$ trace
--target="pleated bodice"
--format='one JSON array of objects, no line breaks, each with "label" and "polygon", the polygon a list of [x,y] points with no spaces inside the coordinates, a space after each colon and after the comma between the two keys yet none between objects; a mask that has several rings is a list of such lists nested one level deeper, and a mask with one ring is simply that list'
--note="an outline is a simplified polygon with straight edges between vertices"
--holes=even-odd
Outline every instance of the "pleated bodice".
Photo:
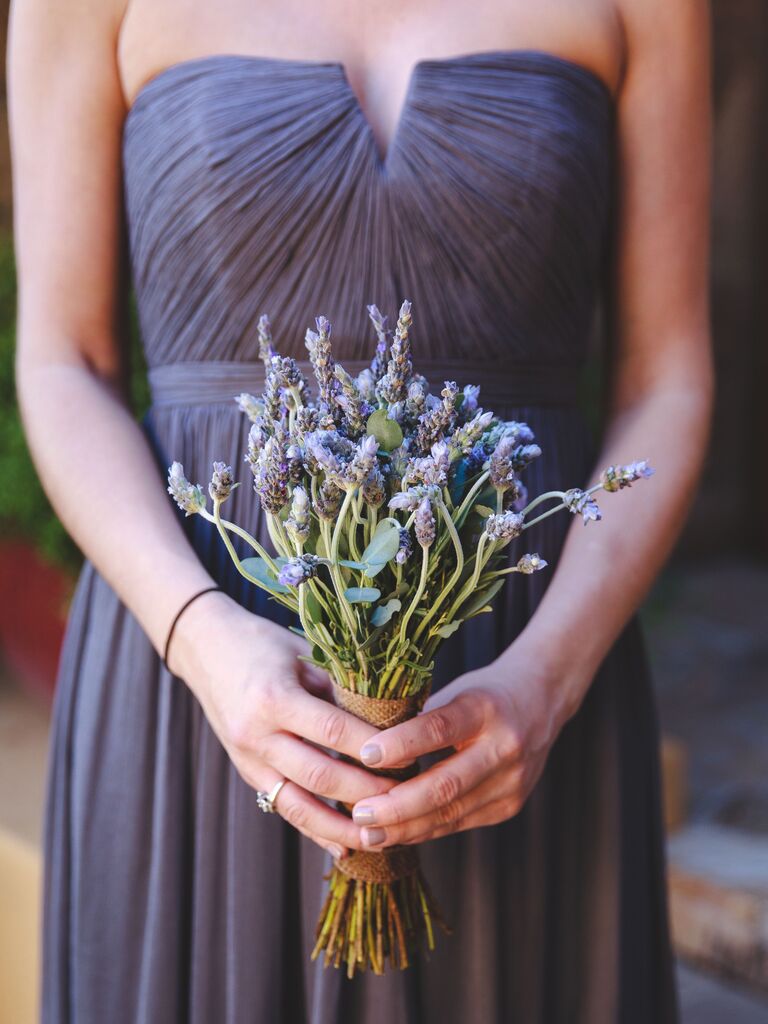
[{"label": "pleated bodice", "polygon": [[382,160],[369,124],[340,62],[221,54],[183,61],[163,69],[142,86],[125,119],[123,143],[125,192],[133,276],[143,339],[150,367],[188,361],[256,359],[256,321],[266,311],[280,352],[305,359],[304,334],[319,313],[331,319],[337,356],[343,360],[370,357],[373,336],[365,305],[374,302],[392,319],[404,297],[413,302],[415,359],[488,364],[532,362],[577,368],[583,360],[600,272],[610,201],[613,105],[609,89],[596,74],[569,60],[533,50],[499,50],[419,61],[413,68],[395,134]]}]

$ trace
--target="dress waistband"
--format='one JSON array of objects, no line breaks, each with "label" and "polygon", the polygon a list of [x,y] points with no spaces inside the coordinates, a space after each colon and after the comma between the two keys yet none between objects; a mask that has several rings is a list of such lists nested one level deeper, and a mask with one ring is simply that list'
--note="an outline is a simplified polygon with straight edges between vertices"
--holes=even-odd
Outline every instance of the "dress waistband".
[{"label": "dress waistband", "polygon": [[[566,365],[523,363],[476,364],[466,360],[420,361],[415,363],[414,370],[427,378],[434,393],[438,393],[446,380],[455,380],[460,387],[471,384],[480,386],[480,404],[491,410],[494,404],[511,406],[574,406],[578,398],[579,367]],[[264,388],[265,368],[261,361],[236,361],[187,361],[153,367],[148,374],[153,407],[200,405],[231,402],[242,392],[259,393]],[[353,376],[370,366],[370,361],[344,360],[341,365]],[[299,367],[311,385],[314,380],[311,363],[297,360]]]}]

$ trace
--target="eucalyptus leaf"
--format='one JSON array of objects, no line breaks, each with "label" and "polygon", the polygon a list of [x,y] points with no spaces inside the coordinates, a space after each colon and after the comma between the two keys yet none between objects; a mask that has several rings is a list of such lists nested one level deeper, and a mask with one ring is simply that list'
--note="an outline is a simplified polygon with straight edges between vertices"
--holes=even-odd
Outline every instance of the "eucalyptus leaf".
[{"label": "eucalyptus leaf", "polygon": [[458,630],[461,624],[461,620],[454,620],[441,626],[435,631],[438,635],[444,638],[448,638],[449,637]]},{"label": "eucalyptus leaf", "polygon": [[394,598],[386,602],[386,604],[380,605],[374,610],[370,618],[370,623],[375,626],[381,626],[389,622],[393,615],[397,612],[401,610],[402,605],[400,599]]},{"label": "eucalyptus leaf", "polygon": [[464,620],[477,613],[487,605],[504,585],[506,581],[504,577],[496,580],[486,588],[471,595],[467,603],[461,606],[459,613]]},{"label": "eucalyptus leaf", "polygon": [[344,593],[347,600],[351,603],[371,603],[379,599],[381,595],[381,591],[376,588],[348,588]]},{"label": "eucalyptus leaf", "polygon": [[367,563],[344,559],[340,559],[338,563],[341,566],[361,571],[365,571],[368,567]]},{"label": "eucalyptus leaf", "polygon": [[395,557],[400,545],[400,524],[393,517],[388,517],[379,522],[370,543],[361,556],[361,561],[366,565],[365,574],[373,578],[390,561]]},{"label": "eucalyptus leaf", "polygon": [[388,418],[386,409],[378,409],[369,416],[366,425],[367,433],[376,437],[380,447],[389,452],[400,446],[404,440],[402,430],[396,421]]},{"label": "eucalyptus leaf", "polygon": [[321,624],[323,621],[323,609],[321,603],[312,591],[308,589],[305,605],[307,614],[311,622],[315,624]]},{"label": "eucalyptus leaf", "polygon": [[[292,593],[292,589],[280,583],[274,576],[265,560],[260,557],[250,557],[242,560],[242,566],[244,570],[264,584],[263,585],[275,593]],[[274,559],[275,564],[281,567],[288,561],[283,557],[279,557]]]}]

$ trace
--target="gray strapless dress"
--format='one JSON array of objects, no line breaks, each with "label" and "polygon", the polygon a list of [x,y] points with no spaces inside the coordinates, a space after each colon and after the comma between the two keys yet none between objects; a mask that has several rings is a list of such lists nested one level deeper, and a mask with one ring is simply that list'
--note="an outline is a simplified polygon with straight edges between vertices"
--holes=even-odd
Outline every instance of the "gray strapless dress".
[{"label": "gray strapless dress", "polygon": [[[277,817],[260,812],[183,682],[168,675],[138,623],[87,560],[71,606],[55,699],[45,837],[43,1020],[48,1024],[468,1024],[665,1024],[678,1020],[667,922],[655,704],[641,635],[634,619],[607,656],[581,708],[559,736],[541,780],[520,815],[504,823],[425,844],[424,867],[455,933],[409,971],[353,979],[309,961],[328,857]],[[594,441],[575,403],[575,382],[585,361],[590,324],[609,258],[614,164],[614,105],[599,77],[571,61],[541,51],[494,50],[417,63],[396,133],[383,160],[341,63],[224,54],[183,61],[157,73],[141,90],[123,125],[124,193],[133,277],[154,402],[141,425],[157,458],[159,488],[171,459],[179,458],[193,479],[207,480],[213,458],[242,467],[248,423],[231,396],[259,384],[255,324],[267,311],[281,352],[304,359],[303,334],[321,312],[331,319],[337,353],[345,362],[369,358],[373,339],[365,304],[375,302],[393,321],[403,297],[413,301],[415,363],[429,378],[482,383],[485,406],[530,423],[545,453],[528,471],[531,491],[586,483],[595,457]],[[435,686],[491,659],[523,629],[552,576],[549,571],[511,583],[498,597],[494,613],[473,621],[442,648]],[[214,530],[195,516],[181,520],[200,558],[231,595],[255,612],[276,617],[281,612],[237,576]],[[550,518],[526,539],[555,566],[571,517]],[[232,497],[231,518],[259,531],[258,501],[247,484]]]}]

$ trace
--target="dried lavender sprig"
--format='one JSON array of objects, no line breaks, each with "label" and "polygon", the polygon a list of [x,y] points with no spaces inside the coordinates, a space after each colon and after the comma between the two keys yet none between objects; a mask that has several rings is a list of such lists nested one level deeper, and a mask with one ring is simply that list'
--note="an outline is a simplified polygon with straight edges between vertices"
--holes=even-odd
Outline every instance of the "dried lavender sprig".
[{"label": "dried lavender sprig", "polygon": [[390,348],[389,359],[386,373],[379,383],[377,391],[381,398],[390,404],[402,401],[406,398],[408,386],[413,370],[410,352],[409,329],[412,322],[411,311],[411,304],[408,300],[404,300],[400,308],[398,320]]},{"label": "dried lavender sprig", "polygon": [[386,373],[387,363],[387,350],[389,342],[388,337],[389,333],[386,326],[387,316],[383,315],[375,304],[371,304],[366,307],[377,334],[377,343],[375,353],[371,363],[370,370],[375,386]]},{"label": "dried lavender sprig", "polygon": [[194,485],[185,477],[182,463],[174,461],[168,470],[168,484],[167,491],[174,499],[176,503],[185,513],[186,517],[200,512],[205,509],[206,501],[202,487],[198,484]]},{"label": "dried lavender sprig", "polygon": [[272,336],[270,320],[267,314],[262,314],[259,319],[257,326],[258,346],[258,351],[259,357],[264,363],[267,368],[272,358],[276,353],[272,343]]}]

